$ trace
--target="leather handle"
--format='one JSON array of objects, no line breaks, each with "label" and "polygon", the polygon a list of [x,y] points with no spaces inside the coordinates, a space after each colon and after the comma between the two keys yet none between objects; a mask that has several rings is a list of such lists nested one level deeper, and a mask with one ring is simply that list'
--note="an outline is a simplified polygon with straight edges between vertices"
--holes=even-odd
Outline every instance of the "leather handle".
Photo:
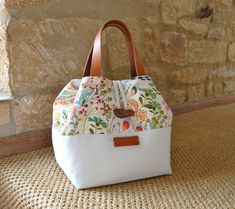
[{"label": "leather handle", "polygon": [[139,75],[144,75],[144,69],[139,57],[138,53],[133,45],[132,40],[130,33],[128,29],[124,23],[118,20],[111,20],[107,22],[106,22],[97,34],[93,45],[91,48],[84,71],[83,77],[86,76],[100,76],[101,74],[101,36],[104,29],[111,26],[114,27],[118,28],[123,33],[125,37],[126,43],[128,49],[128,53],[130,61],[131,75],[133,77]]}]

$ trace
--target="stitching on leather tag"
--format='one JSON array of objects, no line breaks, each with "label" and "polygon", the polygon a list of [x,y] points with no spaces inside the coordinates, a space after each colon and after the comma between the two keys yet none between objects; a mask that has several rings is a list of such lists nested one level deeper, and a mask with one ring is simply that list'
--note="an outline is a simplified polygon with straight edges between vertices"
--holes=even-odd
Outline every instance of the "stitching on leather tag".
[{"label": "stitching on leather tag", "polygon": [[114,144],[115,147],[126,146],[140,145],[139,144],[139,137],[137,136],[127,136],[123,137],[115,137],[113,138]]}]

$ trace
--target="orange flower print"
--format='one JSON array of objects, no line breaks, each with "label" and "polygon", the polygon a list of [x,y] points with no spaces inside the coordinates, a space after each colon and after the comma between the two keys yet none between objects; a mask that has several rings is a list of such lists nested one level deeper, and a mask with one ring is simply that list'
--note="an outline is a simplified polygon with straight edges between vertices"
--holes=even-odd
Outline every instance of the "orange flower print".
[{"label": "orange flower print", "polygon": [[128,101],[128,106],[129,104],[130,108],[136,112],[138,110],[139,106],[137,101],[133,99],[131,99]]},{"label": "orange flower print", "polygon": [[144,122],[146,118],[147,114],[148,113],[144,110],[140,110],[137,112],[137,116],[140,120],[140,121]]}]

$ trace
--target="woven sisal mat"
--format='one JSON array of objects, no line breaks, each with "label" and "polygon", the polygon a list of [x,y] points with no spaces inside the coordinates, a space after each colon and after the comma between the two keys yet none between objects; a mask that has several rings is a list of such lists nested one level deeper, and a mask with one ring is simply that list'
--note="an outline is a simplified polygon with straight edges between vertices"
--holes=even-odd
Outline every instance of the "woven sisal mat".
[{"label": "woven sisal mat", "polygon": [[231,209],[235,208],[235,104],[210,108],[184,114],[178,115],[174,117],[172,138],[172,159],[173,175],[169,176],[164,176],[125,183],[115,185],[89,189],[79,191],[75,189],[57,165],[53,156],[53,149],[49,148],[0,159],[0,209],[14,209],[22,208],[29,209],[33,208],[60,209],[79,209],[86,208],[99,209],[126,208],[141,209],[170,208],[177,209],[190,208],[204,209],[208,208],[219,209]]}]

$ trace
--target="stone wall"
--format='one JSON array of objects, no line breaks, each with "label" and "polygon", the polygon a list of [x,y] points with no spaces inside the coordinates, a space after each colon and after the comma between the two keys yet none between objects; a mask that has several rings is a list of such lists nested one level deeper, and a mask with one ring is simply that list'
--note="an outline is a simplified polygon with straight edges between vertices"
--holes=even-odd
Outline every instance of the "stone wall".
[{"label": "stone wall", "polygon": [[[101,0],[97,1],[87,0],[5,0],[0,0],[0,92],[4,93],[11,91],[13,99],[0,102],[0,135],[6,135],[33,130],[37,130],[49,128],[51,124],[52,104],[55,97],[61,89],[70,79],[81,77],[83,68],[91,45],[98,29],[106,21],[110,19],[121,19],[128,25],[145,67],[146,72],[154,78],[160,90],[170,105],[226,95],[235,95],[235,3],[231,0],[153,0],[139,1],[123,0],[115,1]],[[128,78],[129,63],[123,37],[116,29],[108,29],[104,36],[103,47],[103,64],[104,74],[112,79]]]}]

